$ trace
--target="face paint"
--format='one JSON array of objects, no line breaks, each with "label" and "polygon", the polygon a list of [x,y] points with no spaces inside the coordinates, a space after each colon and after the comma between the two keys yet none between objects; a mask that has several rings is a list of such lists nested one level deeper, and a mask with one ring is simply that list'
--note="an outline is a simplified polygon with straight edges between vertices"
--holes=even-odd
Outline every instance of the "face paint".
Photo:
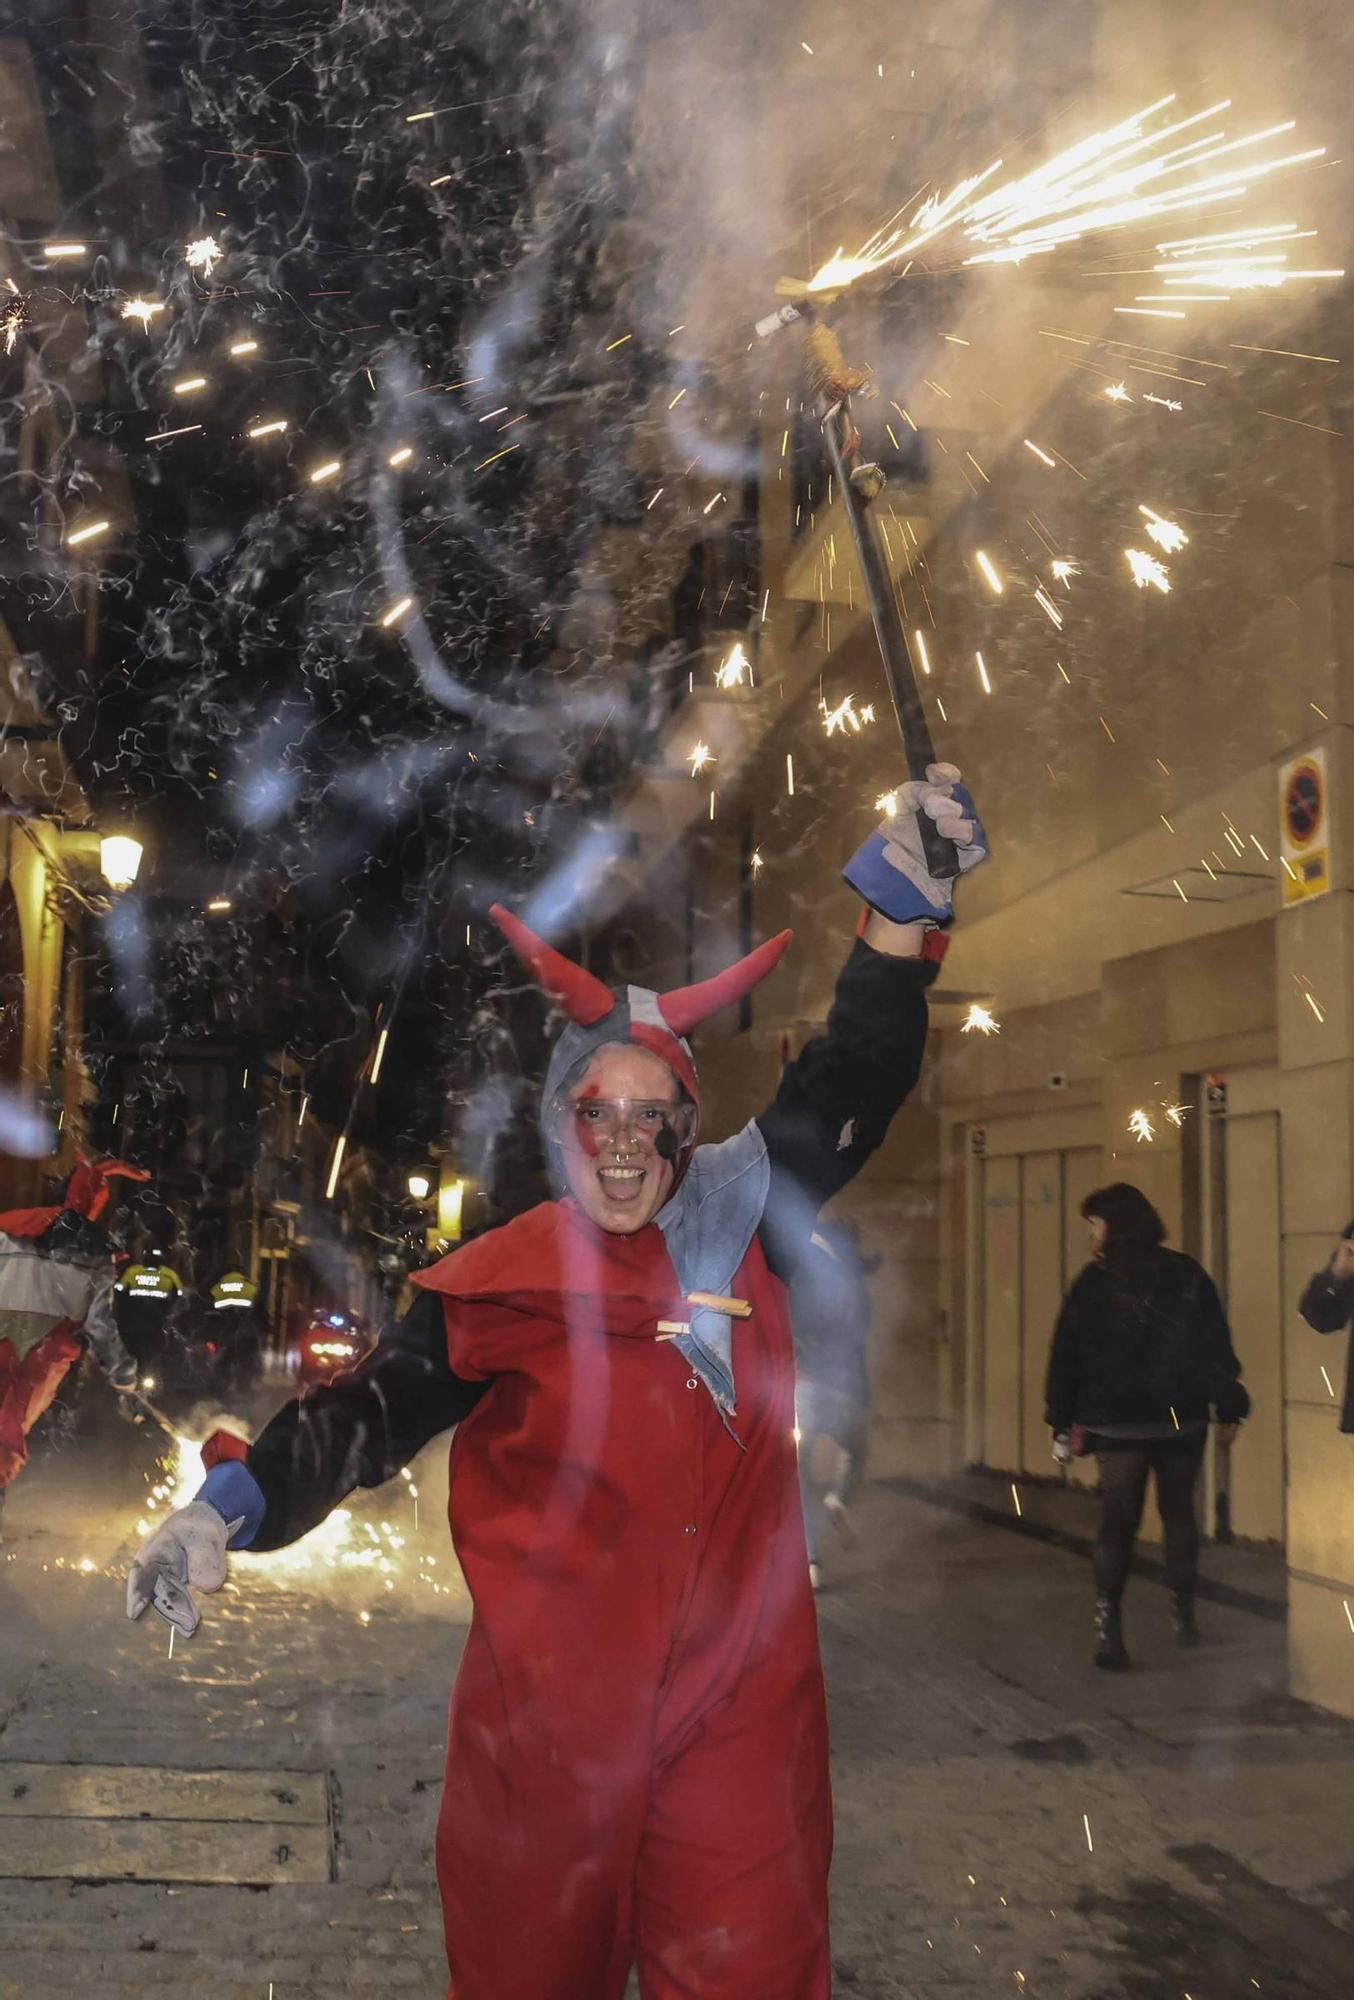
[{"label": "face paint", "polygon": [[570,1120],[582,1151],[591,1159],[606,1151],[651,1153],[671,1162],[692,1134],[695,1121],[690,1107],[677,1101],[646,1099],[608,1099],[586,1092],[568,1100],[560,1108],[562,1116]]}]

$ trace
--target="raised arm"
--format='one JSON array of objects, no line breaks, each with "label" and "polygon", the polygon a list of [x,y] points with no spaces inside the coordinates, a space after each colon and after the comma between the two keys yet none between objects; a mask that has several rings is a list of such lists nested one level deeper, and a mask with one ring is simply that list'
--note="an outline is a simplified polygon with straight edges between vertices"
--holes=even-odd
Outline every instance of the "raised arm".
[{"label": "raised arm", "polygon": [[813,1037],[783,1073],[774,1102],[757,1121],[766,1143],[772,1173],[761,1237],[773,1270],[786,1279],[805,1250],[819,1210],[852,1179],[883,1140],[891,1121],[917,1081],[926,1042],[928,1017],[926,990],[935,978],[938,963],[921,956],[927,933],[921,924],[894,925],[873,912],[841,971],[823,1034]]}]

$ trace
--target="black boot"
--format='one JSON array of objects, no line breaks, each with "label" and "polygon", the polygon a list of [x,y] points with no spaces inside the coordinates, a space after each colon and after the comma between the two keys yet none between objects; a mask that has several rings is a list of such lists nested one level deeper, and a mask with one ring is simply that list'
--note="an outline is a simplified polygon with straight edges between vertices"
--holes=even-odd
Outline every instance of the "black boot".
[{"label": "black boot", "polygon": [[1200,1635],[1195,1616],[1194,1594],[1192,1590],[1174,1590],[1172,1594],[1173,1623],[1177,1645],[1183,1648],[1191,1648],[1200,1644]]},{"label": "black boot", "polygon": [[1097,1599],[1095,1610],[1096,1649],[1094,1656],[1096,1667],[1108,1670],[1121,1670],[1129,1666],[1129,1659],[1124,1642],[1120,1607],[1117,1601],[1102,1597]]}]

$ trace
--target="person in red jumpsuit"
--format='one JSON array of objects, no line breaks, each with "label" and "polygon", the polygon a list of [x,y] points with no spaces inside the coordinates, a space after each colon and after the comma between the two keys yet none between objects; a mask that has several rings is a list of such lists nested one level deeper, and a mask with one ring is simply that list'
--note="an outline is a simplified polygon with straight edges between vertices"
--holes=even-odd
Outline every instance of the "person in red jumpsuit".
[{"label": "person in red jumpsuit", "polygon": [[110,1180],[118,1176],[144,1181],[150,1176],[121,1162],[80,1160],[69,1177],[61,1203],[0,1212],[0,1499],[27,1462],[29,1433],[54,1401],[63,1381],[88,1346],[116,1389],[129,1392],[136,1384],[136,1364],[118,1334],[110,1303],[115,1274],[108,1239],[97,1223],[110,1198]]},{"label": "person in red jumpsuit", "polygon": [[928,811],[972,865],[984,852],[979,825],[951,767],[937,766],[847,872],[871,900],[824,1029],[784,1071],[773,1105],[722,1145],[697,1146],[701,1092],[687,1032],[768,974],[790,941],[787,932],[709,982],[662,996],[632,987],[615,994],[500,909],[493,913],[510,942],[568,1018],[545,1079],[541,1135],[563,1193],[415,1275],[420,1300],[355,1370],[284,1408],[251,1447],[219,1438],[201,1495],[149,1538],[128,1578],[129,1615],[153,1605],[189,1635],[199,1619],[192,1592],[224,1581],[228,1546],[267,1551],[303,1535],[354,1487],[387,1480],[431,1437],[452,1425],[449,1524],[475,1609],[452,1699],[437,1856],[453,2000],[620,2000],[635,1964],[644,2000],[825,2000],[831,1987],[827,1894],[831,1831],[826,1710],[796,1468],[793,1353],[785,1284],[819,1211],[874,1151],[919,1071],[949,892],[925,873],[915,814]]}]

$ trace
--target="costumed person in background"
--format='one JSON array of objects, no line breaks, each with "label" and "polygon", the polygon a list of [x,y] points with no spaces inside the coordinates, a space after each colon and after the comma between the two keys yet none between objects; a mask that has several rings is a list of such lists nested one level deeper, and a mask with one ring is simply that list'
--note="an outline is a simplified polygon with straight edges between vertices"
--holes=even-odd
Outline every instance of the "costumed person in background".
[{"label": "costumed person in background", "polygon": [[1320,1334],[1338,1333],[1347,1327],[1351,1328],[1342,1407],[1339,1429],[1343,1434],[1354,1434],[1354,1224],[1353,1220],[1345,1228],[1327,1264],[1313,1275],[1299,1300],[1299,1312],[1310,1327]]},{"label": "costumed person in background", "polygon": [[[868,1350],[871,1311],[865,1276],[876,1260],[864,1263],[853,1224],[819,1222],[793,1277],[790,1300],[798,1376],[795,1401],[801,1482],[811,1583],[816,1590],[823,1582],[822,1557],[826,1526],[830,1520],[844,1540],[851,1540],[849,1509],[863,1475],[867,1450],[870,1398]],[[836,1460],[831,1478],[824,1484],[821,1460],[828,1451]]]},{"label": "costumed person in background", "polygon": [[0,1498],[19,1473],[28,1457],[28,1434],[54,1400],[66,1375],[88,1347],[115,1389],[126,1391],[136,1388],[137,1367],[116,1329],[111,1301],[116,1272],[108,1238],[98,1219],[108,1204],[112,1177],[145,1181],[148,1173],[117,1161],[80,1161],[71,1173],[60,1204],[0,1212]]},{"label": "costumed person in background", "polygon": [[673,993],[609,989],[499,909],[493,914],[512,946],[569,1019],[549,1061],[540,1120],[560,1194],[416,1275],[420,1301],[353,1371],[283,1409],[250,1447],[210,1440],[205,1486],[141,1548],[127,1584],[130,1616],[154,1604],[186,1633],[198,1623],[192,1591],[221,1587],[229,1548],[276,1549],[309,1531],[356,1486],[384,1482],[452,1424],[449,1519],[475,1609],[453,1695],[436,1858],[454,2000],[621,2000],[633,1962],[647,2000],[826,2000],[831,1980],[826,1896],[831,1837],[826,1710],[795,1463],[793,1351],[785,1287],[824,1203],[849,1182],[880,1142],[922,1063],[929,986],[945,943],[950,888],[927,874],[915,814],[924,809],[974,865],[984,836],[952,767],[936,766],[846,872],[871,898],[822,1033],[784,1071],[772,1106],[723,1144],[697,1146],[701,1094],[688,1032],[768,974],[790,941],[784,932],[717,977]]},{"label": "costumed person in background", "polygon": [[1251,1407],[1223,1309],[1212,1280],[1194,1258],[1165,1248],[1165,1224],[1144,1194],[1131,1184],[1117,1183],[1088,1194],[1079,1211],[1089,1224],[1093,1258],[1068,1289],[1053,1337],[1046,1382],[1046,1420],[1053,1430],[1053,1456],[1059,1464],[1092,1450],[1098,1462],[1100,1515],[1095,1551],[1097,1667],[1119,1670],[1130,1665],[1123,1634],[1121,1603],[1150,1476],[1154,1476],[1177,1641],[1186,1647],[1199,1642],[1194,1608],[1200,1543],[1194,1497],[1212,1415],[1216,1418],[1218,1442],[1230,1444]]}]

